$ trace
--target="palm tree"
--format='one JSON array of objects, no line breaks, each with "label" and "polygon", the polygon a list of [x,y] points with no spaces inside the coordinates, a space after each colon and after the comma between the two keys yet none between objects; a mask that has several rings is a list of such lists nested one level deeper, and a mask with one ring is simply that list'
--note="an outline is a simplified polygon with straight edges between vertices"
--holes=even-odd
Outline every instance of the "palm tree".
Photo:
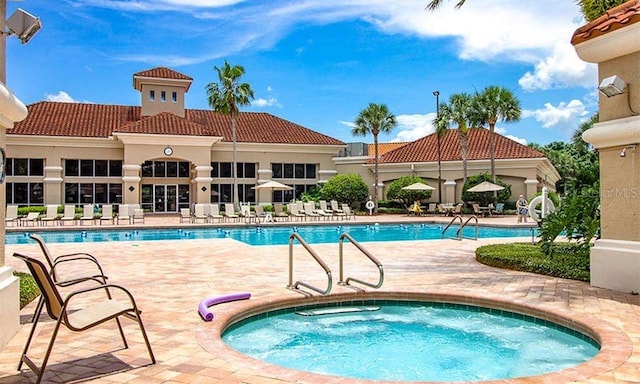
[{"label": "palm tree", "polygon": [[479,125],[488,124],[490,133],[490,147],[491,169],[492,182],[496,183],[495,156],[495,126],[498,121],[510,122],[519,121],[521,114],[520,102],[510,90],[503,87],[495,86],[488,86],[480,93],[476,93],[473,103],[473,113]]},{"label": "palm tree", "polygon": [[215,111],[223,113],[231,116],[233,152],[232,177],[233,177],[233,201],[235,209],[239,209],[239,200],[237,176],[237,164],[236,133],[237,117],[239,113],[239,107],[249,105],[254,96],[253,91],[248,83],[240,83],[240,79],[245,73],[244,67],[239,65],[232,66],[225,60],[222,68],[215,66],[219,79],[218,83],[210,83],[206,85],[209,106]]},{"label": "palm tree", "polygon": [[467,182],[467,164],[468,142],[468,133],[469,125],[473,122],[472,115],[472,97],[466,93],[460,93],[451,95],[448,103],[442,103],[440,107],[440,114],[433,123],[439,131],[444,132],[443,130],[449,128],[452,123],[455,123],[457,126],[460,144],[460,148],[463,165],[463,186]]},{"label": "palm tree", "polygon": [[[628,0],[577,0],[578,4],[580,5],[581,11],[587,21],[592,21],[606,13],[606,11],[627,1]],[[443,2],[443,0],[431,0],[426,7],[426,11],[435,11]],[[455,7],[460,8],[465,4],[465,0],[459,0]]]},{"label": "palm tree", "polygon": [[378,165],[379,161],[378,150],[378,133],[390,133],[396,125],[396,119],[385,104],[370,103],[366,108],[361,111],[355,121],[352,131],[353,136],[365,136],[368,134],[372,134],[374,138],[374,196],[375,210],[377,213],[378,199]]}]

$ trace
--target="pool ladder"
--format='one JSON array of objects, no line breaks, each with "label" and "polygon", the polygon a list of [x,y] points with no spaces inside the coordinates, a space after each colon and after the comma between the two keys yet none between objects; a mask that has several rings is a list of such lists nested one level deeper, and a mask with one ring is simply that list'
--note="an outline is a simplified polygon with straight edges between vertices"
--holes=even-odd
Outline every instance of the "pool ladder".
[{"label": "pool ladder", "polygon": [[[346,286],[349,286],[351,281],[376,289],[382,286],[384,279],[384,270],[382,265],[376,257],[369,252],[351,236],[347,233],[343,233],[339,239],[339,276],[340,278],[338,284]],[[378,269],[379,273],[379,277],[378,282],[374,284],[353,277],[349,277],[343,280],[343,274],[344,270],[343,263],[344,258],[343,255],[343,244],[345,239],[350,242],[367,257],[370,261],[374,263]]]},{"label": "pool ladder", "polygon": [[[300,289],[300,286],[304,287],[323,295],[329,294],[332,288],[332,274],[330,269],[327,265],[298,233],[292,233],[289,238],[289,281],[287,288],[309,296],[312,295]],[[350,282],[355,282],[376,289],[382,286],[384,279],[384,272],[382,264],[367,250],[347,233],[343,233],[339,239],[339,251],[340,285],[354,287]],[[323,290],[308,283],[301,281],[293,282],[293,243],[297,240],[303,247],[323,269],[327,276],[327,288]],[[377,283],[371,283],[352,277],[343,279],[344,271],[344,267],[343,244],[345,239],[349,241],[371,261],[375,264],[379,272],[379,278]]]},{"label": "pool ladder", "polygon": [[443,239],[445,238],[445,232],[457,221],[461,222],[457,230],[455,237],[449,237],[452,239],[459,240],[463,240],[463,229],[468,225],[471,220],[475,221],[474,225],[475,229],[475,236],[472,238],[469,237],[468,239],[477,240],[478,238],[478,218],[474,215],[470,216],[467,220],[463,222],[463,219],[461,215],[455,215],[452,219],[447,226],[443,229],[441,234]]},{"label": "pool ladder", "polygon": [[[298,233],[292,233],[289,238],[289,281],[287,288],[291,289],[304,294],[311,295],[306,292],[298,288],[302,286],[312,290],[322,295],[329,294],[332,288],[332,274],[330,269],[327,265]],[[296,239],[303,247],[325,271],[328,281],[327,288],[323,290],[303,281],[299,281],[293,282],[293,244]]]}]

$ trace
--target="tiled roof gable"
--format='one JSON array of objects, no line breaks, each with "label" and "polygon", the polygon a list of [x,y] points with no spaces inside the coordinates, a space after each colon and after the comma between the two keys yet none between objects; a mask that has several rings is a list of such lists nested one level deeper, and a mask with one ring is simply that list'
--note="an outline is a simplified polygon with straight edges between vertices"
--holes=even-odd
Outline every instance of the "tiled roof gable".
[{"label": "tiled roof gable", "polygon": [[[407,142],[391,142],[389,143],[378,143],[378,155],[381,156],[386,153],[396,149],[403,146],[407,144]],[[375,145],[373,144],[368,144],[368,154],[370,155],[374,155],[375,151]]]},{"label": "tiled roof gable", "polygon": [[114,130],[114,132],[125,133],[158,134],[186,135],[195,136],[210,136],[214,135],[212,131],[206,127],[199,124],[190,122],[174,114],[167,112],[163,112],[125,125]]},{"label": "tiled roof gable", "polygon": [[154,68],[138,72],[134,74],[134,77],[141,77],[162,78],[166,79],[189,80],[193,80],[193,78],[176,71],[169,68],[163,67]]},{"label": "tiled roof gable", "polygon": [[631,0],[609,10],[603,15],[576,30],[572,36],[571,43],[576,45],[611,32],[622,28],[628,25],[640,22],[640,0]]},{"label": "tiled roof gable", "polygon": [[[387,153],[380,158],[380,163],[432,162],[437,161],[437,138],[435,134],[431,134]],[[535,158],[546,157],[543,153],[498,134],[495,134],[495,159]],[[468,149],[467,160],[490,159],[490,148],[489,144],[490,130],[482,128],[473,128],[468,130]],[[457,129],[451,129],[440,139],[441,151],[441,161],[461,161],[459,137]]]}]

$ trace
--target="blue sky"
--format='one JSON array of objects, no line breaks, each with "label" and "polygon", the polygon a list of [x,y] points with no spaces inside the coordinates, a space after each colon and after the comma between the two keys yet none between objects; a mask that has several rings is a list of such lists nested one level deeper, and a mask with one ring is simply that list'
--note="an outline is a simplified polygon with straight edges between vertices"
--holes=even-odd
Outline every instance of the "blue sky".
[{"label": "blue sky", "polygon": [[19,7],[41,18],[44,28],[25,46],[14,38],[7,39],[7,85],[26,104],[47,100],[128,105],[140,105],[140,94],[132,88],[132,73],[158,66],[167,66],[195,78],[186,100],[187,108],[208,109],[204,85],[218,80],[213,66],[221,66],[224,60],[246,67],[245,81],[251,84],[257,98],[243,110],[267,112],[347,142],[373,140],[351,135],[351,123],[369,102],[386,103],[399,122],[392,134],[380,136],[380,141],[411,141],[433,132],[432,122],[437,107],[432,91],[439,90],[441,102],[454,93],[479,91],[490,84],[510,88],[520,100],[524,115],[518,123],[498,123],[498,131],[526,144],[568,140],[573,130],[597,111],[597,67],[580,61],[569,41],[575,29],[584,24],[575,1],[470,0],[458,11],[451,1],[435,12],[423,11],[428,1],[398,0],[285,0],[263,1],[210,0],[27,0],[8,3],[8,16]]}]

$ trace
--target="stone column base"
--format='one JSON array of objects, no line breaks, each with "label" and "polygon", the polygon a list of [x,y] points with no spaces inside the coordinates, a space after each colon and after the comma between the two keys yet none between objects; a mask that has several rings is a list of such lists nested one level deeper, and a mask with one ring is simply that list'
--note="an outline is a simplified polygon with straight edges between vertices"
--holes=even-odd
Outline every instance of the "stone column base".
[{"label": "stone column base", "polygon": [[0,351],[17,332],[19,325],[19,279],[13,275],[13,268],[6,266],[0,266],[0,302],[3,308],[0,312],[0,324],[3,324],[0,328]]},{"label": "stone column base", "polygon": [[594,246],[591,250],[590,259],[591,281],[591,285],[623,292],[640,292],[640,242],[619,240],[601,239],[596,241]]}]

